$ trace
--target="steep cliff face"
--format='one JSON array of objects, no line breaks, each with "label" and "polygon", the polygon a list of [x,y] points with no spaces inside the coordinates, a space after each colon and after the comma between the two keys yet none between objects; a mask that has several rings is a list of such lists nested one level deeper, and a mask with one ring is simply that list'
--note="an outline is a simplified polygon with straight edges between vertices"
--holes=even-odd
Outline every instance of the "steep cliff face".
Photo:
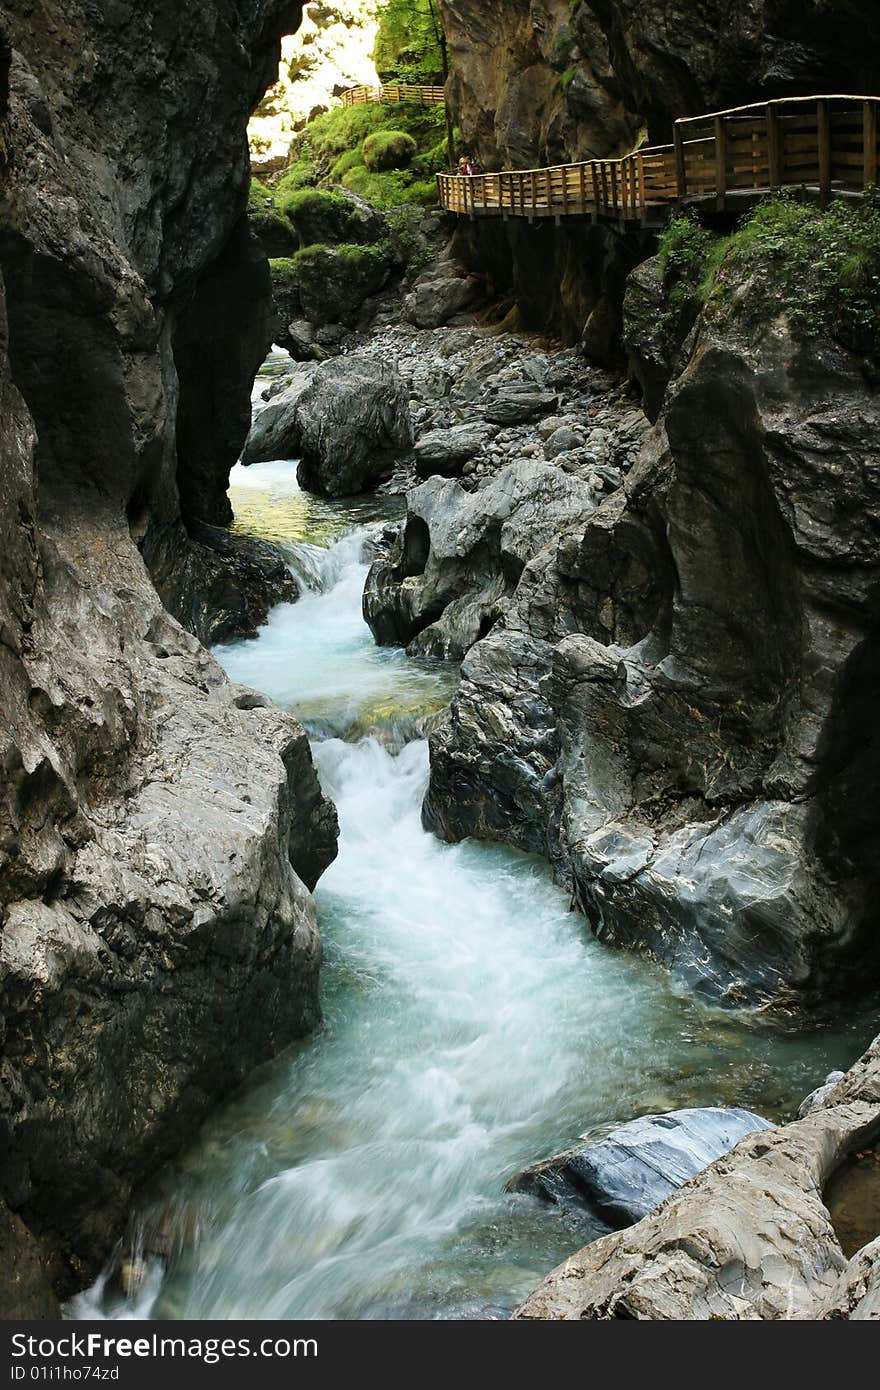
[{"label": "steep cliff face", "polygon": [[873,92],[880,77],[880,51],[874,6],[866,0],[744,0],[697,3],[692,0],[503,0],[489,8],[473,0],[440,0],[455,62],[448,94],[466,143],[473,143],[488,167],[518,167],[623,153],[632,148],[645,127],[652,143],[668,142],[674,117],[780,96],[839,91]]},{"label": "steep cliff face", "polygon": [[[481,835],[549,855],[602,940],[648,950],[704,994],[733,1003],[805,1004],[877,977],[877,818],[869,795],[878,771],[869,708],[877,657],[877,548],[880,514],[876,460],[877,398],[865,359],[830,337],[806,337],[781,312],[772,322],[752,310],[748,289],[734,293],[734,269],[692,333],[658,420],[623,482],[594,510],[575,504],[555,521],[556,535],[519,572],[512,597],[491,631],[473,641],[449,718],[432,738],[432,775],[425,811],[427,825],[452,840]],[[433,574],[447,538],[415,495],[411,514],[422,520],[419,573]],[[498,574],[509,568],[502,538],[493,561]],[[460,583],[455,596],[459,606],[480,595]],[[660,298],[645,315],[652,324],[663,317]],[[483,554],[478,572],[493,568]]]},{"label": "steep cliff face", "polygon": [[600,25],[624,106],[646,118],[651,142],[668,142],[673,118],[776,97],[828,92],[875,92],[880,74],[880,41],[877,34],[875,6],[866,0],[737,0],[733,4],[720,0],[696,3],[691,0],[581,0],[574,8],[572,30],[581,43],[588,42],[594,23]]},{"label": "steep cliff face", "polygon": [[594,18],[566,0],[507,0],[489,7],[476,0],[440,0],[454,65],[448,95],[466,144],[473,145],[485,167],[523,167],[622,153],[634,144],[639,130],[638,114],[624,106],[603,30]]},{"label": "steep cliff face", "polygon": [[[319,948],[309,888],[335,851],[335,818],[319,792],[304,733],[293,720],[229,684],[210,656],[164,611],[147,568],[160,557],[167,581],[193,556],[182,517],[221,519],[226,476],[243,438],[250,374],[264,348],[266,301],[241,290],[265,278],[242,230],[247,178],[246,117],[273,74],[279,37],[298,9],[278,0],[218,1],[193,13],[171,2],[55,5],[5,0],[0,51],[0,261],[6,296],[0,335],[0,788],[0,1197],[17,1216],[5,1224],[13,1239],[21,1218],[42,1244],[59,1287],[85,1276],[108,1246],[132,1188],[191,1131],[215,1096],[234,1085],[251,1064],[315,1023]],[[212,322],[206,305],[227,299],[241,316],[209,345],[203,372],[194,363],[193,321]],[[213,372],[236,325],[245,345],[225,363],[222,391]]]}]

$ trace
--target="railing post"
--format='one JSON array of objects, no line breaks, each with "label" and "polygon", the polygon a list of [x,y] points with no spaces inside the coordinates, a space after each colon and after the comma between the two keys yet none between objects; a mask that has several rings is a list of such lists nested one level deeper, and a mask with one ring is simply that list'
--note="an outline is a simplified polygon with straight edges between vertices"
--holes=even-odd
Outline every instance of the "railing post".
[{"label": "railing post", "polygon": [[774,102],[767,102],[768,171],[769,185],[771,189],[777,189],[781,187],[782,181],[782,150],[781,127]]},{"label": "railing post", "polygon": [[638,204],[643,220],[646,216],[647,206],[644,157],[640,154],[636,156],[637,170],[637,190]]},{"label": "railing post", "polygon": [[599,173],[596,161],[591,161],[591,172],[593,193],[594,215],[598,214],[600,203],[599,178]]},{"label": "railing post", "polygon": [[716,203],[717,209],[723,211],[726,205],[727,179],[727,128],[723,116],[716,116],[714,122],[715,157]]},{"label": "railing post", "polygon": [[675,161],[676,173],[677,194],[678,200],[684,200],[687,195],[687,181],[683,132],[681,126],[677,120],[673,127]]},{"label": "railing post", "polygon": [[582,162],[579,167],[579,175],[580,197],[581,212],[586,212],[587,205],[588,201],[586,179],[586,166]]},{"label": "railing post", "polygon": [[831,138],[829,105],[827,100],[820,100],[817,105],[818,162],[819,166],[819,191],[821,204],[824,208],[830,200],[831,186]]},{"label": "railing post", "polygon": [[537,172],[533,169],[531,172],[531,201],[532,209],[536,211],[538,202],[537,185]]},{"label": "railing post", "polygon": [[873,100],[868,100],[864,102],[863,115],[863,142],[864,162],[863,181],[865,189],[876,185],[878,168],[877,149],[878,124],[877,119],[877,103]]}]

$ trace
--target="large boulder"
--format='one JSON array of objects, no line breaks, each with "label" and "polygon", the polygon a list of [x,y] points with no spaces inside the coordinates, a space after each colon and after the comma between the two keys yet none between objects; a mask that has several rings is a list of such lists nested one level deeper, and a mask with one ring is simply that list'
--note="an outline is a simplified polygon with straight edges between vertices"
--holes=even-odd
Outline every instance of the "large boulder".
[{"label": "large boulder", "polygon": [[708,1107],[648,1115],[605,1130],[600,1136],[586,1136],[584,1141],[561,1154],[524,1170],[508,1183],[510,1190],[533,1193],[555,1203],[584,1203],[612,1227],[627,1227],[643,1218],[716,1159],[729,1152],[745,1135],[772,1127],[768,1121],[746,1110]]},{"label": "large boulder", "polygon": [[242,458],[245,464],[280,458],[299,458],[298,479],[304,488],[330,496],[352,495],[368,490],[392,473],[396,462],[413,448],[413,432],[407,387],[393,367],[367,355],[354,354],[298,370],[291,384],[268,404],[256,419]]},{"label": "large boulder", "polygon": [[394,265],[394,255],[388,243],[366,245],[353,243],[329,246],[321,244],[305,247],[290,257],[271,261],[272,295],[277,320],[276,339],[280,347],[288,347],[285,337],[287,324],[305,318],[316,328],[328,324],[342,324],[351,330],[356,326],[364,303],[379,292],[388,282]]},{"label": "large boulder", "polygon": [[479,455],[492,438],[498,433],[497,428],[484,421],[476,420],[442,429],[432,430],[419,437],[415,448],[416,470],[420,477],[425,478],[435,475],[454,477],[460,474],[464,464]]},{"label": "large boulder", "polygon": [[481,281],[460,267],[445,253],[418,278],[404,301],[404,317],[415,326],[426,330],[441,327],[476,303],[481,293]]},{"label": "large boulder", "polygon": [[591,510],[590,490],[578,479],[538,461],[524,460],[503,468],[480,491],[468,492],[456,481],[433,477],[408,495],[408,514],[393,552],[379,557],[370,570],[364,596],[364,615],[379,643],[404,643],[412,654],[460,660],[502,614],[526,564],[554,539],[562,523]]}]

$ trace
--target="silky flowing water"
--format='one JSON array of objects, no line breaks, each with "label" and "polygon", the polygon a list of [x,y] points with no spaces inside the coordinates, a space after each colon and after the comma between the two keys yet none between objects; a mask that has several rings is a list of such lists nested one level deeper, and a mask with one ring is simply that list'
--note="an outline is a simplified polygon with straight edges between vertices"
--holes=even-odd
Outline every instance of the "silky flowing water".
[{"label": "silky flowing water", "polygon": [[[361,616],[365,538],[401,507],[393,497],[331,504],[301,494],[290,462],[234,471],[231,494],[239,529],[283,542],[305,586],[300,603],[278,607],[256,640],[222,648],[217,654],[233,679],[265,691],[308,724],[321,780],[340,810],[340,852],[315,894],[326,955],[322,978],[323,1030],[268,1065],[210,1118],[185,1154],[164,1172],[134,1225],[138,1276],[126,1299],[112,1269],[70,1307],[73,1316],[179,1319],[504,1317],[544,1272],[604,1228],[590,1219],[504,1190],[516,1169],[570,1143],[589,1126],[682,1105],[740,1104],[783,1119],[832,1067],[850,1064],[872,1034],[870,1017],[851,1013],[835,1030],[785,1037],[751,1017],[709,1009],[678,991],[658,967],[598,944],[541,862],[483,843],[446,846],[421,829],[420,809],[428,778],[428,744],[412,735],[416,716],[442,708],[454,689],[454,672],[375,647]],[[155,1229],[166,1231],[166,1260],[150,1254]]]}]

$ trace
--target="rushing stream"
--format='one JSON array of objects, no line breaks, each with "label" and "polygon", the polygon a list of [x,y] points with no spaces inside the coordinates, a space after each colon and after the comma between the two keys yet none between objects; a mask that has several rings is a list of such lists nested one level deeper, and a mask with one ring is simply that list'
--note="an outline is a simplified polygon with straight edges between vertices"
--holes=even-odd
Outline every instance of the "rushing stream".
[{"label": "rushing stream", "polygon": [[323,503],[298,492],[292,463],[236,469],[231,493],[240,528],[290,544],[291,562],[310,586],[298,604],[277,609],[258,639],[217,652],[230,675],[297,711],[310,728],[322,782],[340,809],[341,852],[316,891],[326,955],[322,986],[325,1029],[264,1068],[194,1136],[190,1150],[162,1174],[139,1228],[173,1227],[176,1256],[167,1263],[147,1252],[128,1300],[111,1274],[73,1302],[73,1316],[188,1318],[415,1318],[503,1316],[559,1259],[603,1229],[589,1220],[503,1190],[516,1169],[570,1142],[589,1125],[686,1104],[740,1103],[781,1118],[833,1067],[850,1063],[872,1033],[869,1019],[852,1017],[836,1031],[799,1038],[782,1036],[750,1019],[708,1009],[676,991],[659,968],[598,944],[540,862],[481,843],[445,846],[421,828],[420,807],[429,772],[426,742],[400,743],[407,718],[442,707],[454,689],[454,673],[374,646],[360,614],[364,528],[400,511],[394,498],[354,504]]}]

